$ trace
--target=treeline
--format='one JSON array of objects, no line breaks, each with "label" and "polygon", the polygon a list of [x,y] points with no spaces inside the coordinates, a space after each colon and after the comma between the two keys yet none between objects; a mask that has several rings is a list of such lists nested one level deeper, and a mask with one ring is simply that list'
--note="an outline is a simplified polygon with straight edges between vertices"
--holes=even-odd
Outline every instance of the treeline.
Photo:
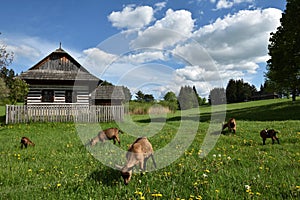
[{"label": "treeline", "polygon": [[274,93],[276,91],[274,86],[271,82],[267,81],[260,87],[260,91],[257,91],[256,87],[247,83],[244,82],[243,79],[238,80],[230,79],[227,85],[226,89],[222,88],[215,88],[210,91],[209,98],[209,104],[213,105],[229,103],[237,103],[241,102],[250,101],[255,96],[261,96],[261,95]]},{"label": "treeline", "polygon": [[[184,110],[198,107],[202,105],[206,104],[206,98],[201,98],[198,94],[194,85],[193,87],[190,86],[182,86],[178,95],[178,96],[173,92],[171,91],[167,92],[163,98],[164,99],[158,102],[158,103],[165,107],[167,107],[173,112],[179,109]],[[143,103],[154,103],[155,99],[152,94],[145,94],[141,91],[138,91],[135,95],[136,99],[135,101]]]}]

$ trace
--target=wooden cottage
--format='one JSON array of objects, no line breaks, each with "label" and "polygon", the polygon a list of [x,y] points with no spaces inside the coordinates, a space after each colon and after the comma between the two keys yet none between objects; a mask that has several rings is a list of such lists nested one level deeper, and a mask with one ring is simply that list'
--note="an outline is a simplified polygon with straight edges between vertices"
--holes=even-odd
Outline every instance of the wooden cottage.
[{"label": "wooden cottage", "polygon": [[21,73],[19,77],[29,84],[29,92],[26,101],[27,104],[65,104],[71,103],[84,104],[89,104],[89,94],[103,81],[91,74],[72,57],[60,47],[51,53],[35,65],[25,72]]},{"label": "wooden cottage", "polygon": [[103,86],[99,85],[91,94],[91,103],[95,105],[106,105],[104,106],[111,105],[122,105],[122,103],[125,99],[124,90],[123,92],[123,87],[119,86],[115,86],[109,85]]}]

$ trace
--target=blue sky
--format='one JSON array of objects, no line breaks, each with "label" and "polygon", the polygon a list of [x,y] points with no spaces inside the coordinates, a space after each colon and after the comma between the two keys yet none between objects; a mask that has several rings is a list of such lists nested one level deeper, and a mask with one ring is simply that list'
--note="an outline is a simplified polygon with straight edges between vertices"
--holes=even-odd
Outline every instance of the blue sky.
[{"label": "blue sky", "polygon": [[63,48],[93,74],[112,83],[129,87],[133,93],[141,90],[145,93],[150,93],[159,98],[170,90],[178,93],[180,86],[189,85],[194,85],[200,95],[206,97],[211,89],[215,87],[226,87],[229,79],[241,79],[254,85],[258,88],[264,81],[263,75],[268,57],[267,45],[270,32],[275,31],[280,24],[279,20],[286,4],[285,0],[173,0],[163,1],[112,0],[108,1],[92,0],[54,0],[50,1],[32,0],[12,0],[1,2],[1,10],[0,43],[6,45],[8,51],[13,51],[15,56],[14,61],[9,67],[18,73],[25,71],[59,47],[60,41]]}]

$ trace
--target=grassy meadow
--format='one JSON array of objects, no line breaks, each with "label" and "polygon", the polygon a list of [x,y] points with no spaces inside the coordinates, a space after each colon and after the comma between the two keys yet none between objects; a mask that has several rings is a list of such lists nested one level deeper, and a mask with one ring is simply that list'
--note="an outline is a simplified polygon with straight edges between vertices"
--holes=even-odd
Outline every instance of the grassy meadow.
[{"label": "grassy meadow", "polygon": [[[294,104],[290,100],[282,99],[275,99],[227,105],[226,118],[235,117],[237,121],[237,134],[226,133],[220,135],[216,144],[206,157],[201,157],[201,145],[208,130],[211,117],[211,107],[205,106],[200,108],[200,121],[195,138],[191,144],[178,159],[167,166],[144,174],[134,173],[131,182],[125,187],[120,172],[105,165],[96,158],[94,154],[101,153],[102,144],[97,144],[90,153],[84,145],[87,139],[97,134],[96,125],[90,124],[54,123],[37,123],[6,125],[0,125],[0,199],[126,199],[183,199],[187,200],[202,199],[300,199],[300,98]],[[166,121],[158,120],[151,123],[161,128],[158,132],[149,138],[155,151],[167,145],[174,138],[182,120],[193,124],[197,118],[186,116],[182,117],[179,112],[168,114]],[[259,135],[260,130],[265,128],[273,128],[279,131],[280,144],[272,144],[271,139],[267,139],[266,145],[262,145],[262,140]],[[132,115],[133,122],[144,127],[143,131],[147,131],[147,126],[151,121],[148,115]],[[134,141],[135,137],[126,132],[120,135],[121,143],[120,148],[124,150]],[[21,136],[28,136],[37,146],[20,149],[20,140]],[[102,123],[100,127],[105,128],[116,126],[114,123]],[[0,107],[1,119],[4,119],[5,107]],[[125,162],[125,155],[118,158],[121,164]],[[151,158],[147,167],[153,168]]]}]

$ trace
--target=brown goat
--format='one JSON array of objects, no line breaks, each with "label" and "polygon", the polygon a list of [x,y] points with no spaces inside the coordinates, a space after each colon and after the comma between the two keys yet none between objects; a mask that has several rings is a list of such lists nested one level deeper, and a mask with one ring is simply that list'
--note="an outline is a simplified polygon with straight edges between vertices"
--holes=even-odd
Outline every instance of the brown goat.
[{"label": "brown goat", "polygon": [[91,139],[88,143],[91,146],[93,146],[100,141],[103,142],[105,142],[105,140],[113,140],[115,145],[117,140],[120,146],[119,132],[122,133],[123,133],[122,131],[117,128],[108,128],[108,129],[100,131],[95,137]]},{"label": "brown goat", "polygon": [[21,140],[20,144],[21,142],[21,149],[25,146],[26,149],[28,145],[36,146],[35,145],[30,139],[26,137],[22,137]]},{"label": "brown goat", "polygon": [[124,180],[124,184],[127,186],[132,176],[132,171],[135,165],[139,164],[140,169],[143,171],[147,170],[146,169],[146,164],[147,160],[151,157],[155,168],[156,168],[156,163],[154,159],[152,146],[148,139],[145,137],[140,137],[131,145],[130,146],[126,155],[127,161],[127,163],[124,167],[116,165],[117,169],[121,170],[121,174]]},{"label": "brown goat", "polygon": [[222,131],[226,128],[228,127],[229,132],[232,132],[233,130],[233,133],[236,133],[236,120],[234,118],[230,118],[227,123],[223,124],[222,127]]},{"label": "brown goat", "polygon": [[269,129],[265,129],[260,132],[260,136],[262,137],[263,141],[263,145],[265,145],[265,142],[267,138],[271,138],[272,139],[272,143],[273,145],[276,139],[279,145],[279,138],[275,135],[279,132],[277,131],[276,131],[273,129],[267,130]]}]

